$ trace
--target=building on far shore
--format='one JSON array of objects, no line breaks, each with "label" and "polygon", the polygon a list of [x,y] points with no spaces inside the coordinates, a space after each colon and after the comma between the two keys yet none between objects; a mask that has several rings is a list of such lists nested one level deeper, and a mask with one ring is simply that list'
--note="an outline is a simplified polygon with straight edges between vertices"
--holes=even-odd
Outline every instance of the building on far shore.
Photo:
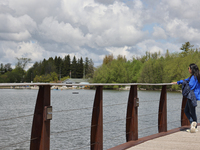
[{"label": "building on far shore", "polygon": [[70,84],[80,84],[82,82],[90,83],[88,81],[88,79],[76,78],[69,78],[65,80],[64,79],[63,83]]},{"label": "building on far shore", "polygon": [[[76,78],[69,78],[65,80],[64,79],[63,83],[70,84],[80,84],[80,87],[84,88],[83,87],[81,84],[89,84],[88,79]],[[70,87],[72,87],[71,85]]]}]

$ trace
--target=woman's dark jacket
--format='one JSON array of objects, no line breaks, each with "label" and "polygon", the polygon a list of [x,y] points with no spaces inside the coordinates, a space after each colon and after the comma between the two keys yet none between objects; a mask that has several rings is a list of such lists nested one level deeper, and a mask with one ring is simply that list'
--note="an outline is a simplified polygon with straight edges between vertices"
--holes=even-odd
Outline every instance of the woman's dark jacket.
[{"label": "woman's dark jacket", "polygon": [[181,84],[184,82],[182,81],[187,81],[189,85],[190,89],[190,90],[194,91],[195,97],[196,95],[196,100],[200,100],[200,84],[197,79],[193,74],[192,76],[188,78],[183,80],[177,81],[177,84]]},{"label": "woman's dark jacket", "polygon": [[193,90],[191,90],[189,85],[189,81],[183,80],[182,85],[182,95],[188,99],[189,100],[191,100],[193,107],[196,107],[197,106],[197,102],[196,97]]}]

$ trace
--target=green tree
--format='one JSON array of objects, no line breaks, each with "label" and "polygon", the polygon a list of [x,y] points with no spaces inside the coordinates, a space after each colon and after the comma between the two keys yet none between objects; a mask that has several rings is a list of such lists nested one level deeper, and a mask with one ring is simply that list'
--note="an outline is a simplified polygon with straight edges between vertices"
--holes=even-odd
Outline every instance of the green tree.
[{"label": "green tree", "polygon": [[11,71],[13,72],[8,73],[9,82],[14,83],[12,82],[20,83],[24,82],[25,71],[21,68],[20,67],[16,67],[16,68]]},{"label": "green tree", "polygon": [[56,73],[59,74],[60,74],[61,70],[62,60],[59,56],[58,59],[56,55],[55,59]]},{"label": "green tree", "polygon": [[90,59],[88,65],[88,67],[86,71],[87,73],[85,77],[88,78],[93,78],[94,72],[94,64],[92,60],[93,59]]},{"label": "green tree", "polygon": [[58,77],[56,72],[52,72],[51,74],[42,75],[40,76],[36,75],[34,79],[34,82],[48,82],[46,83],[53,82],[57,82],[58,81]]},{"label": "green tree", "polygon": [[34,79],[36,75],[41,75],[41,63],[35,62],[33,66],[33,70],[32,79]]},{"label": "green tree", "polygon": [[113,54],[109,54],[111,55],[106,55],[103,60],[103,64],[107,65],[108,64],[114,60],[114,58]]},{"label": "green tree", "polygon": [[56,72],[51,72],[50,74],[52,83],[53,82],[57,82],[58,80],[58,74],[57,76]]},{"label": "green tree", "polygon": [[34,68],[32,67],[28,69],[25,76],[25,80],[26,82],[30,82],[33,81],[34,78],[33,74],[34,76],[33,71],[34,73]]},{"label": "green tree", "polygon": [[140,71],[141,68],[143,64],[140,60],[136,60],[134,57],[132,62],[130,61],[129,60],[126,64],[127,72],[127,82],[130,83],[136,83],[138,79]]},{"label": "green tree", "polygon": [[72,61],[71,68],[71,76],[72,78],[76,78],[77,76],[77,61],[75,56],[74,56]]},{"label": "green tree", "polygon": [[51,57],[46,61],[45,60],[44,64],[42,64],[44,67],[44,74],[50,74],[52,72],[56,72],[56,67],[54,63],[54,61],[52,57]]},{"label": "green tree", "polygon": [[9,71],[12,71],[12,68],[10,63],[8,63],[4,65],[4,71],[5,73]]},{"label": "green tree", "polygon": [[154,81],[152,82],[157,83],[163,83],[164,82],[164,78],[165,72],[164,71],[165,61],[163,57],[162,57],[158,59],[154,62],[153,67],[154,77]]},{"label": "green tree", "polygon": [[64,57],[63,66],[63,76],[69,76],[70,74],[70,67],[71,63],[69,62],[71,62],[70,57],[70,55],[68,55]]},{"label": "green tree", "polygon": [[123,58],[119,56],[118,59],[114,59],[109,63],[105,63],[101,65],[103,66],[98,67],[94,73],[93,80],[94,82],[101,83],[126,83],[127,81],[127,76],[126,63],[126,59],[120,59]]},{"label": "green tree", "polygon": [[183,61],[184,59],[180,57],[176,56],[176,54],[174,54],[171,58],[167,60],[165,64],[167,65],[164,68],[165,76],[164,81],[168,83],[174,80],[177,81],[181,79],[183,79],[183,73],[184,71],[187,67]]},{"label": "green tree", "polygon": [[22,68],[24,70],[28,63],[30,63],[31,59],[29,58],[25,58],[21,57],[23,58],[16,58],[18,61],[16,65],[16,67]]},{"label": "green tree", "polygon": [[0,74],[4,74],[5,70],[4,72],[4,67],[3,63],[1,63],[0,72]]},{"label": "green tree", "polygon": [[61,78],[61,82],[62,81],[66,80],[70,78],[69,76],[64,76],[66,77]]},{"label": "green tree", "polygon": [[40,81],[40,76],[36,75],[33,81],[37,83],[38,82]]},{"label": "green tree", "polygon": [[192,51],[192,47],[195,45],[191,45],[190,42],[184,42],[186,43],[181,45],[183,46],[179,49],[183,51],[182,53],[184,57],[185,56],[186,56],[191,49]]},{"label": "green tree", "polygon": [[98,83],[109,83],[110,81],[110,73],[109,75],[110,71],[107,65],[103,64],[101,66],[97,67],[95,72],[94,73],[93,82]]},{"label": "green tree", "polygon": [[85,58],[84,69],[84,76],[88,74],[88,71],[87,73],[89,65],[89,61],[88,57]]},{"label": "green tree", "polygon": [[83,70],[84,66],[82,56],[79,60],[78,58],[77,69],[77,78],[83,78]]},{"label": "green tree", "polygon": [[14,68],[10,74],[9,72],[9,76],[8,76],[10,80],[10,82],[24,82],[25,80],[25,70],[24,70],[27,65],[31,60],[30,58],[17,58],[18,62],[16,63],[15,70]]},{"label": "green tree", "polygon": [[165,58],[169,58],[170,56],[169,50],[167,49],[165,54]]},{"label": "green tree", "polygon": [[149,59],[149,60],[145,62],[141,70],[140,71],[140,75],[138,81],[138,82],[143,83],[153,83],[154,79],[153,78],[154,74],[153,69],[153,65],[154,61],[153,59]]},{"label": "green tree", "polygon": [[10,73],[5,73],[7,74],[1,74],[0,77],[0,83],[9,83],[10,82],[10,78],[9,80],[8,75]]}]

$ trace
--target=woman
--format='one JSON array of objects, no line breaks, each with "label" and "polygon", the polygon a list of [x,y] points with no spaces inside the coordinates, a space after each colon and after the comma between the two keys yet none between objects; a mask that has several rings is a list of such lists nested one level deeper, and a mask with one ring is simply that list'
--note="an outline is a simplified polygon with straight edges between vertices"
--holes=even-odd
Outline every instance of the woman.
[{"label": "woman", "polygon": [[[198,66],[196,64],[192,63],[193,64],[190,64],[188,69],[190,74],[192,75],[189,78],[185,79],[189,84],[190,90],[193,90],[194,94],[195,94],[196,100],[200,100],[200,74]],[[196,111],[196,107],[194,106],[193,105],[191,100],[189,99],[188,99],[186,104],[185,109],[184,111],[186,115],[190,122],[191,126],[190,130],[186,130],[192,133],[196,132],[197,130],[198,132],[197,127],[197,122]],[[176,82],[171,82],[174,84],[182,84],[184,81],[185,80],[181,80]]]}]

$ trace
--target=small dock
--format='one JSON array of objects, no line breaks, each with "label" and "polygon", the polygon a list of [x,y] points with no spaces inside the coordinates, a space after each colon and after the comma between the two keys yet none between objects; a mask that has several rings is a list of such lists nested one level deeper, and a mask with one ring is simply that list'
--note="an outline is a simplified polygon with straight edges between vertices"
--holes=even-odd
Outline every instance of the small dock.
[{"label": "small dock", "polygon": [[[127,149],[128,150],[164,150],[173,150],[171,149],[178,150],[187,150],[196,149],[196,150],[200,148],[200,141],[199,143],[200,135],[200,131],[199,131],[195,133],[189,133],[184,130],[175,133],[164,136],[150,140],[140,144]],[[200,130],[200,126],[198,126],[198,130]]]}]

